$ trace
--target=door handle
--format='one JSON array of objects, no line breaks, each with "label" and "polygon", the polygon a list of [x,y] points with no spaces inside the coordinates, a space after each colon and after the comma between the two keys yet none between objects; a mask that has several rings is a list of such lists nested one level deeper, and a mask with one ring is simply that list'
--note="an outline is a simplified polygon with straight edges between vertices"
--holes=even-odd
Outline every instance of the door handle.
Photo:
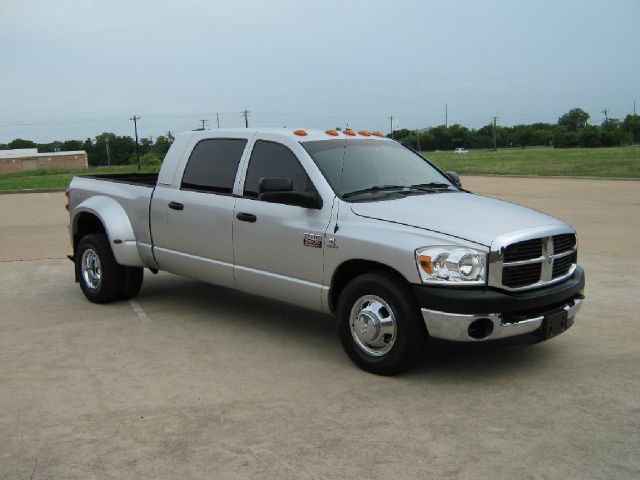
[{"label": "door handle", "polygon": [[236,216],[238,220],[252,223],[256,222],[257,218],[255,215],[248,213],[243,212],[239,212]]},{"label": "door handle", "polygon": [[172,201],[168,203],[169,208],[170,208],[174,210],[178,210],[180,211],[184,209],[184,204]]}]

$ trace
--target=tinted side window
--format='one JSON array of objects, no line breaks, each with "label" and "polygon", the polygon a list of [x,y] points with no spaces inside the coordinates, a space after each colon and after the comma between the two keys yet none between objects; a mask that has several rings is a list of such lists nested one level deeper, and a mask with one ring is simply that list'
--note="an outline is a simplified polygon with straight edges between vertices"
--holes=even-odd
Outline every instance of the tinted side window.
[{"label": "tinted side window", "polygon": [[244,195],[250,197],[258,198],[258,190],[260,179],[267,177],[285,177],[290,178],[293,182],[293,191],[313,192],[314,188],[310,180],[293,152],[288,148],[280,144],[268,141],[263,141],[259,140],[254,145],[250,160],[245,182]]},{"label": "tinted side window", "polygon": [[247,141],[246,139],[210,139],[201,141],[194,147],[186,166],[182,179],[181,188],[223,193],[232,193],[233,186],[238,166]]}]

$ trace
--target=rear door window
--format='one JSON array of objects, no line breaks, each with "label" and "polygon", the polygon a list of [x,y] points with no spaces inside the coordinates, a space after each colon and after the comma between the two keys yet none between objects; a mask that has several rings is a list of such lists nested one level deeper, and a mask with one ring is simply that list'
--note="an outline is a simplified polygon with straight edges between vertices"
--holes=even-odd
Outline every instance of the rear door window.
[{"label": "rear door window", "polygon": [[232,193],[238,167],[245,147],[247,143],[247,139],[207,139],[199,142],[194,148],[186,165],[181,184],[181,189],[230,194]]}]

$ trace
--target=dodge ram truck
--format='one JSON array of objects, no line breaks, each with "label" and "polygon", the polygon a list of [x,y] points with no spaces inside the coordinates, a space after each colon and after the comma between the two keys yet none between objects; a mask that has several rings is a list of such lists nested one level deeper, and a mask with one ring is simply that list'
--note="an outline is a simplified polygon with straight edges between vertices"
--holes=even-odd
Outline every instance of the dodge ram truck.
[{"label": "dodge ram truck", "polygon": [[539,211],[466,191],[454,172],[443,172],[421,155],[377,132],[344,130],[237,129],[190,132],[177,136],[157,173],[87,175],[74,177],[67,191],[71,242],[76,279],[89,302],[102,303],[133,298],[141,289],[144,267],[157,274],[159,270],[337,315],[342,347],[357,366],[370,372],[389,375],[407,370],[419,359],[430,338],[462,342],[482,342],[518,336],[543,340],[556,336],[571,326],[582,304],[585,280],[583,270],[577,264],[577,234],[571,226]]}]

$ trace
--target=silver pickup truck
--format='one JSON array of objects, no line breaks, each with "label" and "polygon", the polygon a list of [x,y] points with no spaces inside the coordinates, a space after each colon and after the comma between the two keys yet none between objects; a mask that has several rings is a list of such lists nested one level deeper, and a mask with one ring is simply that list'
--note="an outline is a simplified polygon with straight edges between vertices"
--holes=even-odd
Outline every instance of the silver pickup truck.
[{"label": "silver pickup truck", "polygon": [[85,296],[95,304],[132,298],[141,290],[144,267],[155,273],[161,270],[337,315],[341,341],[349,357],[362,369],[381,374],[393,374],[408,369],[420,357],[429,337],[462,342],[480,342],[516,336],[547,339],[571,327],[583,298],[584,273],[577,263],[577,243],[574,229],[562,221],[535,210],[464,191],[455,172],[444,173],[419,154],[375,132],[245,129],[190,132],[176,137],[158,174],[117,174],[74,177],[67,191],[75,275]]}]

